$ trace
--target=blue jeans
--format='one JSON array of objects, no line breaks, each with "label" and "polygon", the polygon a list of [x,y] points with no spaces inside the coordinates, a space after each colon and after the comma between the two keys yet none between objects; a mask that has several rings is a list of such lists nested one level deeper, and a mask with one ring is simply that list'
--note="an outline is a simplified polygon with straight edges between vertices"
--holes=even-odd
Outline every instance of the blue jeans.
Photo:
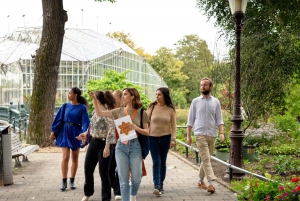
[{"label": "blue jeans", "polygon": [[[142,174],[142,158],[141,147],[137,138],[131,140],[130,141],[129,139],[128,144],[124,144],[119,141],[117,142],[116,149],[116,153],[115,153],[118,170],[120,186],[121,189],[122,201],[130,201],[130,195],[135,196],[136,196],[141,182]],[[130,188],[129,181],[129,170],[131,170],[131,176],[132,174],[131,182],[131,186]]]},{"label": "blue jeans", "polygon": [[159,137],[154,137],[150,136],[150,151],[152,159],[153,165],[153,176],[154,188],[159,189],[163,187],[163,183],[165,179],[166,175],[166,164],[167,156],[170,146],[171,138],[171,134]]}]

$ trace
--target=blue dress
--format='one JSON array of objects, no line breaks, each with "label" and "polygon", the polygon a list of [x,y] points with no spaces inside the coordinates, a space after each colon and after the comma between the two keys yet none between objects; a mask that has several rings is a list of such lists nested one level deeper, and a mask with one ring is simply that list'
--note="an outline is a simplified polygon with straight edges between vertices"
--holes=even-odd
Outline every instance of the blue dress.
[{"label": "blue dress", "polygon": [[[56,146],[63,147],[67,147],[73,150],[78,150],[81,146],[81,141],[76,139],[77,136],[87,130],[88,126],[90,122],[87,111],[86,105],[84,104],[72,105],[71,103],[67,103],[65,110],[65,114],[64,117],[62,117],[63,114],[63,106],[61,106],[52,124],[52,132],[56,132],[59,130],[59,133],[56,140]],[[64,122],[68,122],[68,123],[64,123],[60,130],[59,129],[59,125],[62,118],[64,119],[63,120]],[[68,124],[69,123],[80,124],[81,126],[72,125]]]}]

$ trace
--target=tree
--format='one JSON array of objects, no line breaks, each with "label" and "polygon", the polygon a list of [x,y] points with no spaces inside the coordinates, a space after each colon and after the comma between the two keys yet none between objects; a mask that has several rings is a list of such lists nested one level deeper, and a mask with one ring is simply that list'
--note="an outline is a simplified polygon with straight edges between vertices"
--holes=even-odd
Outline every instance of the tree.
[{"label": "tree", "polygon": [[[103,76],[101,80],[89,80],[86,84],[87,91],[92,91],[103,90],[113,90],[111,91],[117,90],[121,90],[127,87],[133,88],[137,89],[140,95],[143,104],[143,108],[147,108],[150,103],[150,99],[142,92],[143,90],[140,86],[132,83],[126,80],[126,74],[130,72],[130,70],[120,73],[117,72],[113,70],[107,70],[109,71],[105,71]],[[90,107],[89,111],[90,115],[93,110],[92,101],[87,92],[83,95],[88,99]]]},{"label": "tree", "polygon": [[149,61],[149,63],[152,67],[163,79],[166,84],[172,89],[176,89],[185,90],[185,86],[184,83],[188,78],[188,76],[183,73],[182,70],[183,62],[176,58],[172,50],[165,47],[162,47],[156,51],[156,55],[152,56],[152,57]]},{"label": "tree", "polygon": [[186,94],[186,99],[188,104],[191,103],[192,99],[198,96],[200,92],[199,91],[200,81],[202,77],[206,76],[207,69],[212,65],[213,60],[213,56],[208,48],[206,41],[202,40],[196,35],[186,35],[180,40],[176,44],[176,52],[175,57],[184,62],[183,63],[182,72],[190,78],[184,83],[188,90]]},{"label": "tree", "polygon": [[116,31],[118,32],[109,33],[105,34],[109,37],[117,40],[126,44],[132,49],[140,56],[145,58],[148,61],[151,57],[151,55],[145,52],[143,48],[139,47],[136,47],[136,45],[131,38],[131,37],[130,33],[127,33],[127,34],[122,31]]},{"label": "tree", "polygon": [[[47,141],[49,141],[49,135],[51,131],[50,129],[54,114],[54,107],[59,67],[61,55],[64,33],[64,29],[65,23],[68,19],[67,14],[63,7],[63,0],[42,0],[43,18],[43,27],[42,36],[39,49],[36,51],[35,62],[35,70],[32,95],[31,100],[31,108],[30,112],[27,143],[38,144],[41,146],[47,145]],[[112,3],[116,0],[107,0]],[[96,0],[101,2],[105,0]]]},{"label": "tree", "polygon": [[[284,109],[286,102],[285,98],[287,87],[296,74],[299,81],[300,48],[299,25],[300,16],[298,9],[300,5],[300,1],[296,0],[286,1],[281,0],[275,1],[267,1],[259,0],[257,1],[251,1],[247,4],[246,17],[244,21],[242,42],[241,63],[241,76],[242,84],[241,86],[242,100],[249,117],[253,120],[263,117],[267,118],[273,111],[278,111],[279,108]],[[229,8],[229,3],[225,1],[210,0],[212,1],[197,0],[197,4],[200,10],[203,10],[208,17],[217,19],[215,25],[221,28],[223,34],[230,38],[230,45],[234,42],[233,32],[234,23]],[[236,59],[231,57],[232,60]]]},{"label": "tree", "polygon": [[163,79],[170,89],[171,94],[173,101],[174,105],[181,105],[179,106],[184,107],[186,106],[186,102],[185,97],[186,87],[184,84],[185,82],[188,78],[188,76],[183,73],[182,70],[183,62],[176,58],[172,50],[165,47],[162,47],[156,51],[156,55],[152,56],[150,60],[149,59],[149,63],[152,67]]}]

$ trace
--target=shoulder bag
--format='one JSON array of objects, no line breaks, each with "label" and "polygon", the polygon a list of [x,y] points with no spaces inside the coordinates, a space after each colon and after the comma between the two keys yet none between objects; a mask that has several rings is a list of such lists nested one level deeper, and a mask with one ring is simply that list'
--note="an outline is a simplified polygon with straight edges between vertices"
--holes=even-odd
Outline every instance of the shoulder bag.
[{"label": "shoulder bag", "polygon": [[[143,159],[145,159],[149,153],[150,147],[150,143],[149,136],[144,135],[139,133],[138,135],[138,139],[141,146],[142,151],[142,155]],[[140,124],[140,128],[143,128],[143,114],[144,110],[145,109],[141,108],[141,113]]]},{"label": "shoulder bag", "polygon": [[67,103],[64,103],[63,105],[63,109],[62,118],[58,127],[58,131],[56,132],[54,132],[55,138],[56,140],[64,123],[63,119],[64,120],[66,105],[67,107]]}]

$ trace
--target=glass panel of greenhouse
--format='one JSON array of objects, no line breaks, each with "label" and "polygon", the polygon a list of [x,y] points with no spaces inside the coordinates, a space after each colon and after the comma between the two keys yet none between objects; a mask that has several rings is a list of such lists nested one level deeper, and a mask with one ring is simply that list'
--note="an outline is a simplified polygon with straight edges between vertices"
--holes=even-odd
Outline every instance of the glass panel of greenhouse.
[{"label": "glass panel of greenhouse", "polygon": [[[100,34],[91,30],[79,29],[66,29],[63,45],[59,72],[57,92],[57,98],[62,102],[66,102],[69,89],[74,86],[77,86],[84,91],[86,82],[90,79],[101,79],[105,70],[114,70],[118,72],[130,71],[127,75],[127,80],[142,87],[144,92],[151,100],[155,100],[155,90],[160,87],[167,86],[162,79],[146,61],[143,57],[141,57],[134,51],[125,44]],[[0,38],[0,96],[0,105],[8,105],[11,100],[15,103],[23,103],[26,97],[30,97],[33,87],[33,80],[35,69],[33,58],[39,46],[42,30],[41,26],[31,28],[21,28],[13,33],[7,34]]]}]

